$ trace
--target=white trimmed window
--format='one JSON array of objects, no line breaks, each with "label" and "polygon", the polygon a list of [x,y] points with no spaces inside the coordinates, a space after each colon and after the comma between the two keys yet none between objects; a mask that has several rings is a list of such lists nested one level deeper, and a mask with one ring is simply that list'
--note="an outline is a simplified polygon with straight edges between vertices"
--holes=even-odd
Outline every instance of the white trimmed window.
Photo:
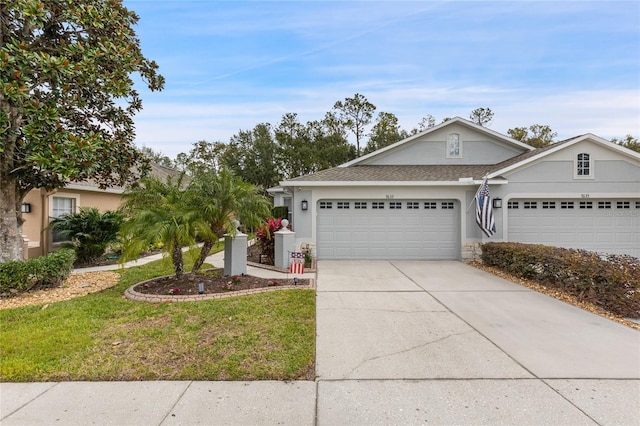
[{"label": "white trimmed window", "polygon": [[451,133],[447,135],[446,158],[462,158],[462,140],[459,133]]},{"label": "white trimmed window", "polygon": [[[77,201],[77,197],[66,197],[54,196],[51,198],[50,211],[50,215],[51,219],[58,218],[65,215],[72,214],[76,212]],[[68,241],[66,238],[61,236],[59,231],[52,231],[52,241],[54,244]]]},{"label": "white trimmed window", "polygon": [[589,153],[579,153],[576,157],[575,178],[593,178],[593,166],[591,156]]}]

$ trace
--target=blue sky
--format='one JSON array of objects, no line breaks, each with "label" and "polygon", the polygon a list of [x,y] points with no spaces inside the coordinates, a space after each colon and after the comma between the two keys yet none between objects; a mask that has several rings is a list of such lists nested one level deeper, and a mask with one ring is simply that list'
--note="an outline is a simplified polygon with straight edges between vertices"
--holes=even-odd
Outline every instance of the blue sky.
[{"label": "blue sky", "polygon": [[377,107],[376,114],[381,111],[395,113],[404,129],[411,130],[429,113],[440,123],[444,117],[467,117],[475,107],[490,107],[496,116],[489,128],[505,134],[509,128],[548,123],[561,139],[589,132],[607,138],[640,135],[640,1],[596,2],[372,1],[159,1],[125,0],[125,5],[141,16],[137,29],[145,56],[157,61],[167,81],[164,92],[151,93],[141,89],[144,110],[136,116],[137,144],[151,147],[173,157],[180,152],[188,152],[194,142],[201,140],[228,142],[231,136],[265,121],[276,126],[284,113],[297,113],[301,122],[321,119],[336,101],[361,93]]}]

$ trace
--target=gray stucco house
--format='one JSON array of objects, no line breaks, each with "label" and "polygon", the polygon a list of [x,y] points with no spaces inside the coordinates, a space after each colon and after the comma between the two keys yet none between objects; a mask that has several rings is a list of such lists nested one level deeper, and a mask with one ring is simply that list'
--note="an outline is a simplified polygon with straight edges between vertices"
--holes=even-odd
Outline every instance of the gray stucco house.
[{"label": "gray stucco house", "polygon": [[[297,244],[313,246],[318,259],[463,259],[472,257],[480,243],[491,241],[511,241],[544,244],[640,257],[640,154],[591,134],[586,134],[537,149],[461,118],[454,118],[428,130],[334,168],[280,182],[280,186],[269,190],[276,205],[288,205]],[[475,222],[475,193],[486,176],[490,188],[497,231],[491,238],[486,237]]]}]

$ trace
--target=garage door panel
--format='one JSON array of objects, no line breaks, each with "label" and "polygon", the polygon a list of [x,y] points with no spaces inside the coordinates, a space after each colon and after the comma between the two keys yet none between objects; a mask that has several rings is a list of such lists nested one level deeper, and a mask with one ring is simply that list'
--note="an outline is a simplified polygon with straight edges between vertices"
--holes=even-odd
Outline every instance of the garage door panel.
[{"label": "garage door panel", "polygon": [[[579,208],[579,201],[573,200],[576,209],[508,209],[508,227],[507,240],[512,241],[553,245],[570,248],[576,248],[606,253],[626,254],[640,258],[640,208],[635,199],[628,203],[632,208],[624,209],[617,209],[617,200],[591,200],[593,208]],[[608,209],[598,207],[609,203],[613,208]],[[519,202],[522,206],[524,201],[535,201],[535,200],[509,200]],[[599,201],[608,201],[600,204]],[[537,200],[539,205],[541,200]]]},{"label": "garage door panel", "polygon": [[[364,209],[342,210],[318,209],[317,225],[318,229],[317,251],[319,259],[330,259],[334,258],[355,259],[458,259],[460,255],[460,241],[459,232],[460,220],[458,203],[454,202],[455,209],[440,209],[442,201],[438,200],[436,209],[423,209],[423,200],[417,200],[419,209],[407,209],[407,200],[393,201],[400,203],[401,209],[390,209],[388,200],[368,200],[370,208],[373,202],[383,203],[385,209]],[[332,227],[332,231],[328,232],[328,227]]]}]

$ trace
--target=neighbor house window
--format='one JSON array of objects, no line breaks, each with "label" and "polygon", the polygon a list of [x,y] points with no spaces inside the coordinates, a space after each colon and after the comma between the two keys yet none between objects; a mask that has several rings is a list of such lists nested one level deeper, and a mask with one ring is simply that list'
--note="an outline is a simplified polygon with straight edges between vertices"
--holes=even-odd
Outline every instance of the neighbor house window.
[{"label": "neighbor house window", "polygon": [[462,142],[459,133],[450,133],[447,138],[447,145],[446,158],[462,158]]},{"label": "neighbor house window", "polygon": [[[51,218],[53,219],[61,217],[65,215],[71,214],[75,213],[76,209],[76,198],[58,197],[52,197],[51,204]],[[60,234],[60,231],[52,231],[52,243],[58,243],[67,241],[67,239]]]},{"label": "neighbor house window", "polygon": [[593,176],[593,167],[592,167],[590,154],[586,153],[581,153],[577,155],[576,164],[576,176],[580,178],[591,177]]}]

